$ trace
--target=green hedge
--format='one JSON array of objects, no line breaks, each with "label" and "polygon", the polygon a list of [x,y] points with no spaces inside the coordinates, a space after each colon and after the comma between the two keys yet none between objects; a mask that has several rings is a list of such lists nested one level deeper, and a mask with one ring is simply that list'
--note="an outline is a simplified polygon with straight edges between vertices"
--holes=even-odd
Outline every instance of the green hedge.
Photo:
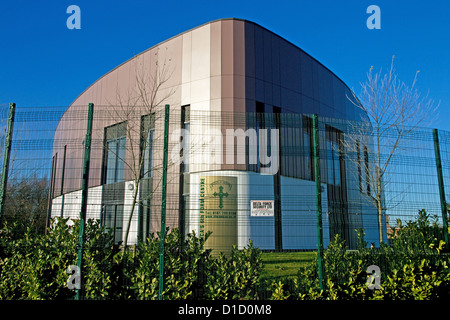
[{"label": "green hedge", "polygon": [[[450,295],[449,255],[444,250],[445,243],[441,240],[442,229],[422,210],[416,220],[403,225],[399,224],[395,236],[379,248],[372,248],[365,242],[363,230],[359,230],[359,248],[355,251],[348,251],[341,239],[337,236],[324,252],[325,290],[319,290],[317,271],[317,259],[299,269],[297,277],[282,279],[262,279],[261,274],[264,266],[260,250],[251,243],[243,250],[239,250],[235,246],[229,254],[216,254],[204,249],[205,239],[201,239],[192,234],[182,238],[176,229],[167,232],[165,239],[164,299],[328,299],[332,300],[345,299],[448,299]],[[76,264],[79,224],[76,220],[71,225],[67,219],[52,220],[52,226],[46,235],[35,235],[30,230],[18,239],[14,233],[14,226],[4,226],[0,232],[0,299],[72,299],[75,293],[68,288],[67,267]],[[86,227],[86,239],[83,258],[82,281],[83,286],[82,297],[86,299],[157,299],[159,272],[159,233],[134,246],[124,250],[113,243],[113,237],[94,220],[88,220]],[[370,264],[379,266],[381,272],[380,289],[369,289],[366,283],[368,278],[367,268]]]},{"label": "green hedge", "polygon": [[[262,267],[260,251],[250,242],[246,249],[240,251],[235,246],[229,254],[211,255],[211,251],[203,249],[205,240],[190,234],[183,241],[177,229],[168,231],[165,238],[164,299],[254,299]],[[73,299],[74,292],[68,289],[67,282],[69,276],[66,271],[69,266],[76,265],[79,222],[69,225],[67,219],[59,219],[52,222],[53,226],[46,235],[33,235],[31,231],[27,232],[19,239],[15,239],[8,225],[2,229],[0,260],[0,299]],[[156,299],[158,294],[160,234],[153,235],[145,241],[125,251],[113,244],[111,233],[106,232],[95,220],[88,220],[86,227],[86,240],[83,255],[82,279],[83,286],[82,297],[86,299]]]},{"label": "green hedge", "polygon": [[[364,230],[358,230],[359,248],[355,251],[348,251],[344,241],[337,236],[324,252],[324,261],[325,287],[323,291],[319,290],[317,267],[317,259],[308,266],[299,269],[297,278],[280,281],[275,285],[272,298],[277,299],[301,299],[358,300],[427,300],[446,299],[450,298],[450,271],[449,266],[450,256],[442,239],[442,229],[437,223],[437,217],[431,218],[424,210],[420,210],[416,220],[403,225],[399,222],[395,231],[388,244],[383,243],[379,248],[372,248],[364,239]],[[369,289],[367,283],[369,275],[366,268],[374,264],[380,268],[380,289]]]}]

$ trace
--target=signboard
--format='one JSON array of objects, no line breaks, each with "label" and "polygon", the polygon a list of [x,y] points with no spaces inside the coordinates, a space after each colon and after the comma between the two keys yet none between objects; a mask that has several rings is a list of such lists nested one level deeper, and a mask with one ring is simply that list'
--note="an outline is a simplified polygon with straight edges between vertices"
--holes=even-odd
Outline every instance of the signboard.
[{"label": "signboard", "polygon": [[272,200],[251,200],[251,216],[269,217],[273,217],[274,215],[274,201]]},{"label": "signboard", "polygon": [[215,176],[200,176],[200,182],[199,217],[199,234],[200,238],[204,238],[207,232],[212,232],[205,244],[206,248],[213,249],[216,253],[220,251],[225,252],[230,251],[233,245],[237,244],[237,177]]}]

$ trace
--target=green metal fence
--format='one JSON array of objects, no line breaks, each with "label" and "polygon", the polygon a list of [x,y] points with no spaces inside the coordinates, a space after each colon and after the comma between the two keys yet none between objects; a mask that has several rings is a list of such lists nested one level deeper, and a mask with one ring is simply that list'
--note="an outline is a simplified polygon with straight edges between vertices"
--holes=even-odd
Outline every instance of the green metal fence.
[{"label": "green metal fence", "polygon": [[[195,111],[183,106],[168,106],[147,110],[143,107],[110,106],[32,107],[16,106],[14,118],[10,112],[13,105],[0,105],[2,151],[1,218],[3,242],[22,239],[28,227],[33,235],[53,234],[58,220],[75,227],[60,232],[78,232],[77,242],[67,253],[68,261],[54,273],[62,280],[61,271],[72,282],[64,285],[68,298],[115,298],[112,288],[123,287],[122,296],[147,299],[182,298],[185,289],[189,298],[211,298],[210,270],[201,262],[226,264],[229,259],[254,259],[248,245],[263,252],[298,253],[318,252],[311,262],[317,264],[319,287],[326,290],[327,269],[323,258],[336,236],[343,240],[349,255],[361,248],[361,230],[365,233],[365,247],[378,250],[365,262],[381,266],[384,273],[392,272],[395,265],[393,254],[381,248],[389,247],[407,222],[416,220],[422,209],[427,212],[433,240],[446,242],[440,250],[430,249],[429,243],[411,246],[410,253],[416,257],[431,255],[440,261],[448,243],[447,201],[449,197],[450,161],[450,132],[426,128],[411,128],[401,140],[397,140],[399,129],[394,126],[377,137],[375,129],[369,123],[294,113],[264,114]],[[109,294],[95,290],[93,275],[83,276],[94,269],[99,279],[107,279]],[[251,297],[268,298],[273,292],[270,286],[261,284],[251,289]],[[189,291],[179,280],[187,275],[193,279]],[[104,237],[96,233],[93,222],[104,229]],[[120,253],[128,258],[118,263]],[[179,288],[180,297],[170,291]],[[174,228],[180,232],[179,239],[173,232]],[[8,249],[3,249],[3,256],[8,257]],[[180,257],[179,265],[172,260]]]}]

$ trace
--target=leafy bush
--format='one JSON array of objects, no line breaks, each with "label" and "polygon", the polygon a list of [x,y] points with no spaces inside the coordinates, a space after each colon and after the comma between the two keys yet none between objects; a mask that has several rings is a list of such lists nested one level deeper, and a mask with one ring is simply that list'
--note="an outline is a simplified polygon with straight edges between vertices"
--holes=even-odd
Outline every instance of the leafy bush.
[{"label": "leafy bush", "polygon": [[[62,220],[54,223],[52,230],[48,235],[31,235],[31,229],[27,230],[22,238],[14,240],[3,236],[1,245],[3,249],[0,265],[0,299],[58,299],[71,297],[73,294],[65,285],[68,276],[66,272],[67,267],[72,264],[76,264],[76,238],[67,236],[70,229]],[[7,229],[3,229],[3,234],[9,234]]]},{"label": "leafy bush", "polygon": [[[364,238],[364,230],[358,230],[358,251],[348,251],[343,240],[338,235],[324,252],[325,289],[320,291],[317,270],[317,260],[299,269],[298,276],[294,279],[261,280],[263,265],[260,249],[254,247],[252,242],[240,251],[235,245],[230,253],[214,255],[204,248],[205,240],[191,234],[181,237],[177,229],[166,231],[164,257],[164,299],[309,299],[349,300],[362,299],[448,299],[450,295],[450,278],[449,261],[441,235],[442,231],[437,224],[425,211],[420,210],[417,220],[398,226],[388,245],[384,243],[378,248],[370,248]],[[70,224],[68,219],[52,220],[52,226],[45,235],[40,235],[28,229],[19,237],[13,232],[14,226],[5,225],[1,231],[0,244],[0,299],[71,299],[75,293],[66,286],[69,276],[66,272],[68,266],[76,264],[79,224],[76,219]],[[124,249],[114,244],[112,233],[107,231],[95,220],[86,221],[82,274],[82,297],[89,299],[157,299],[159,283],[160,234],[153,235],[134,247]],[[371,290],[365,285],[368,278],[367,269],[369,265],[378,265],[381,271],[380,288]]]},{"label": "leafy bush", "polygon": [[[68,267],[77,263],[77,255],[79,226],[79,220],[72,220],[71,224],[68,219],[59,219],[52,220],[52,226],[45,235],[37,235],[30,229],[26,230],[22,238],[16,239],[9,237],[10,233],[7,225],[2,230],[2,234],[7,235],[1,238],[0,275],[0,299],[71,299],[74,295],[74,291],[68,289],[67,282],[69,276],[67,272]],[[83,253],[83,263],[82,272],[83,294],[88,298],[105,298],[112,294],[113,280],[111,273],[114,257],[119,251],[117,247],[113,245],[112,236],[103,229],[96,220],[87,220],[85,227],[85,241]]]},{"label": "leafy bush", "polygon": [[[163,295],[164,299],[187,299],[191,297],[198,286],[199,276],[198,270],[202,268],[202,263],[209,258],[209,253],[203,249],[205,240],[197,237],[193,234],[187,235],[186,239],[182,240],[177,228],[171,231],[167,230],[165,238],[164,263],[164,288]],[[134,269],[131,275],[131,288],[136,299],[157,299],[159,290],[160,246],[160,234],[158,233],[156,237],[153,235],[144,242],[139,243],[136,249],[136,253],[134,259]]]},{"label": "leafy bush", "polygon": [[250,240],[249,246],[243,250],[239,250],[234,245],[231,252],[228,256],[221,252],[217,258],[210,257],[209,265],[207,268],[207,276],[205,292],[205,298],[210,299],[255,299],[257,295],[257,289],[263,265],[260,250],[254,246]]},{"label": "leafy bush", "polygon": [[[234,247],[229,255],[212,256],[210,250],[203,249],[206,239],[201,239],[190,233],[183,240],[177,229],[166,231],[164,257],[164,299],[199,299],[254,298],[262,267],[260,251],[251,244],[241,251]],[[69,277],[66,270],[71,265],[76,265],[79,223],[76,219],[70,224],[68,219],[57,219],[52,222],[52,226],[46,235],[37,235],[28,230],[20,239],[16,239],[8,226],[3,227],[0,245],[0,299],[71,299],[75,293],[68,289],[67,282]],[[137,245],[133,250],[121,248],[114,244],[112,234],[101,227],[96,220],[87,220],[85,228],[85,240],[83,253],[82,280],[82,297],[88,299],[158,299],[159,281],[160,234],[154,235]]]},{"label": "leafy bush", "polygon": [[[450,272],[448,264],[449,258],[448,253],[443,252],[445,244],[441,238],[442,231],[434,218],[433,222],[425,210],[420,210],[417,220],[408,222],[405,226],[399,225],[389,244],[383,244],[378,248],[369,248],[364,238],[364,230],[358,230],[358,248],[356,252],[348,251],[343,240],[337,237],[332,241],[324,253],[324,271],[326,284],[323,291],[319,290],[317,267],[317,259],[310,265],[299,270],[298,276],[295,280],[290,293],[283,293],[291,298],[302,299],[328,299],[333,300],[348,299],[442,299],[450,297]],[[367,269],[371,265],[378,265],[381,270],[381,284],[379,289],[369,289],[366,284],[368,278]]]},{"label": "leafy bush", "polygon": [[374,291],[374,299],[389,299],[395,300],[399,299],[406,300],[419,300],[442,299],[450,297],[450,275],[447,262],[443,260],[443,268],[436,268],[429,259],[422,259],[420,262],[414,261],[407,263],[399,270],[395,270],[387,276],[387,280],[383,284],[380,290]]}]

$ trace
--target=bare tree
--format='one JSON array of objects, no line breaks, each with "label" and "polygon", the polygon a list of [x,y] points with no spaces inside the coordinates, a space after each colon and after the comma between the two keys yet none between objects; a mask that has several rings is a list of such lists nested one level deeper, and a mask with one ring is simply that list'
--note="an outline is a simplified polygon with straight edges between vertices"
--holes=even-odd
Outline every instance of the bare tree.
[{"label": "bare tree", "polygon": [[[42,175],[42,170],[47,167],[47,159],[44,157],[39,157],[34,146],[38,140],[43,140],[42,135],[36,135],[36,129],[30,120],[25,120],[27,121],[15,123],[15,128],[13,136],[11,153],[7,175],[7,183],[3,216],[1,217],[2,221],[7,221],[14,229],[18,236],[23,235],[28,227],[34,234],[43,233],[46,228],[46,219],[48,202],[49,184],[50,182],[46,174]],[[4,118],[0,126],[0,153],[3,159],[4,148],[6,136],[6,122]],[[39,133],[43,134],[44,130]]]},{"label": "bare tree", "polygon": [[23,234],[28,227],[35,233],[43,233],[45,230],[46,222],[49,182],[47,177],[39,177],[35,174],[16,180],[9,181],[7,191],[5,204],[4,219],[10,222],[16,223],[15,230],[18,234]]},{"label": "bare tree", "polygon": [[[123,123],[126,138],[123,144],[126,154],[114,154],[124,163],[125,169],[130,175],[124,181],[132,181],[133,187],[131,201],[128,205],[128,218],[126,222],[126,229],[124,243],[124,247],[127,247],[131,227],[137,208],[148,209],[151,204],[149,200],[154,199],[155,193],[162,185],[163,166],[162,161],[163,154],[162,149],[163,141],[164,105],[170,103],[178,88],[176,84],[169,82],[175,72],[175,67],[166,52],[160,52],[159,47],[150,59],[146,58],[145,63],[142,55],[134,58],[135,64],[135,73],[134,84],[129,86],[125,92],[118,86],[116,90],[116,97],[114,102],[108,101],[108,107],[105,111],[110,119],[113,119],[116,124]],[[171,134],[171,141],[179,139],[176,144],[171,150],[168,160],[167,172],[177,166],[181,169],[180,165],[195,153],[203,154],[205,146],[211,141],[204,141],[204,137],[209,137],[208,132],[201,132],[199,137],[194,137],[176,127]],[[155,144],[151,146],[156,151],[152,160],[150,165],[147,151],[152,140]],[[167,186],[174,182],[179,183],[179,175],[168,175]],[[173,115],[181,115],[181,112],[170,113],[173,120]],[[154,136],[149,140],[149,135],[152,128]],[[185,139],[189,139],[189,144],[181,141]]]},{"label": "bare tree", "polygon": [[[158,48],[151,61],[151,65],[144,65],[143,57],[139,56],[135,58],[135,82],[134,86],[130,86],[124,94],[118,86],[116,90],[116,103],[110,103],[110,108],[108,108],[109,117],[117,123],[123,122],[126,123],[125,130],[126,139],[122,147],[126,149],[127,156],[116,154],[124,164],[126,170],[130,175],[130,179],[134,185],[133,192],[126,229],[124,243],[124,247],[127,247],[130,230],[133,219],[137,206],[141,205],[152,196],[151,192],[143,196],[139,194],[142,182],[151,172],[158,172],[158,166],[147,167],[145,163],[146,159],[146,151],[149,141],[147,138],[150,128],[141,126],[141,116],[146,115],[153,118],[149,120],[155,123],[164,116],[162,106],[168,102],[172,95],[176,92],[176,88],[166,86],[174,71],[168,66],[171,61],[165,57],[161,59]],[[157,189],[162,179],[154,179],[153,189]],[[153,140],[158,140],[158,137],[154,137]]]},{"label": "bare tree", "polygon": [[416,88],[419,70],[416,72],[410,86],[399,80],[394,65],[394,57],[393,55],[390,67],[386,72],[381,71],[374,73],[373,65],[369,70],[366,81],[361,84],[361,92],[358,98],[352,91],[352,97],[348,97],[354,105],[364,111],[368,118],[364,118],[361,122],[351,124],[349,132],[346,136],[345,147],[347,151],[358,156],[349,158],[357,165],[360,182],[366,186],[366,193],[371,202],[375,205],[377,210],[378,228],[380,243],[383,242],[382,221],[382,216],[386,208],[384,197],[384,188],[390,179],[389,174],[393,159],[407,141],[407,137],[420,126],[424,125],[436,111],[437,107],[428,95],[422,96]]}]

